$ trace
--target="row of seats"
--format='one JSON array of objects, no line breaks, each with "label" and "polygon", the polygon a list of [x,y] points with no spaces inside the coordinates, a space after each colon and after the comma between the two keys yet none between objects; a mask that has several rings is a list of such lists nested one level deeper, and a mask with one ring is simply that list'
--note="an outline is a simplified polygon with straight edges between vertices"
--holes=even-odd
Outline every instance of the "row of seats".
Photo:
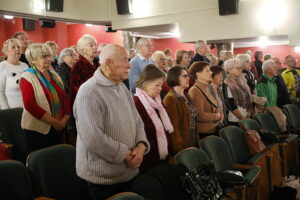
[{"label": "row of seats", "polygon": [[[4,161],[0,161],[0,183],[1,199],[27,200],[40,199],[49,200],[53,199],[62,200],[85,200],[89,199],[88,191],[86,182],[78,177],[75,170],[75,147],[68,145],[62,144],[43,149],[33,152],[29,155],[26,163],[27,167],[19,161],[10,160]],[[121,193],[110,198],[110,200],[143,200],[144,198],[134,193]]]}]

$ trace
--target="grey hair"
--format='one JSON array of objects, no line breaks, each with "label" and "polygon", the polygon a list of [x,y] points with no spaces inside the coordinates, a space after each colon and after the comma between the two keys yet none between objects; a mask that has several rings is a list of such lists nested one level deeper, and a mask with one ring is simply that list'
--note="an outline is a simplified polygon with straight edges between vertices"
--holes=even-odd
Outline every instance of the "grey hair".
[{"label": "grey hair", "polygon": [[159,56],[162,55],[165,59],[165,55],[163,51],[158,50],[154,52],[152,56],[152,59],[156,64],[159,60]]},{"label": "grey hair", "polygon": [[150,39],[146,38],[140,38],[137,42],[136,47],[138,51],[145,42],[150,41]]},{"label": "grey hair", "polygon": [[100,63],[101,67],[105,66],[105,63],[107,59],[111,59],[115,57],[115,56],[119,56],[118,52],[117,50],[121,48],[125,48],[121,46],[116,44],[109,44],[107,45],[103,48],[103,49],[100,54]]},{"label": "grey hair", "polygon": [[234,58],[239,60],[242,67],[244,66],[242,65],[248,61],[250,62],[251,60],[251,56],[248,54],[237,54],[239,55],[235,55],[237,56]]},{"label": "grey hair", "polygon": [[102,49],[108,44],[104,43],[100,43],[98,46],[97,50],[100,51],[104,50]]},{"label": "grey hair", "polygon": [[92,36],[87,34],[85,35],[84,35],[79,39],[77,43],[77,47],[78,51],[82,54],[82,51],[89,46],[87,45],[93,42],[97,43],[97,40]]},{"label": "grey hair", "polygon": [[226,55],[227,50],[224,50],[224,49],[220,51],[219,54],[220,59],[223,60],[225,57],[225,53]]},{"label": "grey hair", "polygon": [[202,40],[198,40],[197,42],[196,40],[195,47],[196,52],[201,46],[202,48],[202,44],[200,43],[205,43],[206,45],[206,41]]},{"label": "grey hair", "polygon": [[66,48],[62,50],[59,56],[58,63],[59,65],[63,63],[64,62],[63,59],[65,56],[72,55],[72,54],[76,56],[76,52],[71,48]]},{"label": "grey hair", "polygon": [[237,59],[228,59],[228,60],[224,62],[224,67],[223,67],[225,71],[225,72],[229,72],[229,70],[233,68],[235,63],[241,64],[239,63],[241,62]]},{"label": "grey hair", "polygon": [[265,71],[266,71],[270,68],[275,66],[275,65],[274,61],[269,59],[270,60],[268,60],[264,62],[263,61],[262,68],[263,73],[265,73]]}]

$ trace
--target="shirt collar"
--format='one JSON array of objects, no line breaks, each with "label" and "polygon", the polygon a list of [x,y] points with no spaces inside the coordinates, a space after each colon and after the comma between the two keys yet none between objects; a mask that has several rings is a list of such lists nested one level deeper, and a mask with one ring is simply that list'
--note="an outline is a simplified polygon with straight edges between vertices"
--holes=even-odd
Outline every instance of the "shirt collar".
[{"label": "shirt collar", "polygon": [[137,56],[143,61],[147,61],[151,59],[147,59],[144,57],[139,53],[137,53]]}]

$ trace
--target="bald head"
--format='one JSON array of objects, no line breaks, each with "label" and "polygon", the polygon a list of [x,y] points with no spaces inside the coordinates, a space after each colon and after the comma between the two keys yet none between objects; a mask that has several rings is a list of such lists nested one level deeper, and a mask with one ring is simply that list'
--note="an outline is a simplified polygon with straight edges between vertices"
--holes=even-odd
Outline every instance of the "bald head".
[{"label": "bald head", "polygon": [[104,47],[100,54],[100,58],[101,70],[104,75],[110,80],[115,83],[119,83],[128,78],[129,68],[130,70],[130,65],[128,62],[129,57],[128,53],[125,48],[119,45],[113,44],[109,44]]}]

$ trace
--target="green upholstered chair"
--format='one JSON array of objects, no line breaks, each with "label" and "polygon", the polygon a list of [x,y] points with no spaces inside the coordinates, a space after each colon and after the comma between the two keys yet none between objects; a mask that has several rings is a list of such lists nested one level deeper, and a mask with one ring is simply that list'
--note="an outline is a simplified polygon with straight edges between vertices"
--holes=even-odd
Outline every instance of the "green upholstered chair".
[{"label": "green upholstered chair", "polygon": [[287,117],[288,129],[291,133],[294,133],[298,135],[300,134],[300,110],[298,106],[292,104],[288,104],[284,106],[283,109],[284,115],[285,113]]},{"label": "green upholstered chair", "polygon": [[107,199],[108,200],[146,200],[143,197],[135,193],[131,192],[122,192],[124,193],[120,193],[113,196]]},{"label": "green upholstered chair", "polygon": [[43,196],[52,198],[57,199],[79,199],[83,200],[88,199],[88,193],[87,186],[86,182],[78,177],[76,173],[75,166],[75,147],[69,145],[61,144],[35,151],[29,154],[27,161],[27,166],[30,172],[32,177],[35,194],[38,196]]},{"label": "green upholstered chair", "polygon": [[[247,199],[253,199],[249,197],[257,192],[257,180],[259,175],[262,169],[258,166],[251,167],[242,165],[237,166],[234,162],[230,152],[230,150],[224,139],[220,137],[214,136],[209,136],[205,138],[203,138],[200,142],[200,147],[208,154],[210,158],[213,162],[216,170],[217,172],[221,172],[227,170],[236,170],[234,169],[240,170],[243,174],[244,175],[247,186]],[[250,185],[252,190],[253,188],[254,190],[255,191],[250,190]]]},{"label": "green upholstered chair", "polygon": [[269,197],[270,188],[268,172],[267,168],[267,161],[265,152],[262,152],[255,155],[250,155],[250,153],[248,149],[248,145],[245,138],[244,131],[244,130],[238,127],[234,126],[227,126],[219,131],[220,136],[225,140],[229,148],[233,161],[233,163],[238,164],[248,165],[252,167],[255,166],[260,166],[261,170],[259,178],[259,193],[260,199],[268,199]]},{"label": "green upholstered chair", "polygon": [[[283,140],[283,141],[279,143],[279,145],[281,153],[283,160],[283,176],[287,176],[288,174],[292,172],[292,170],[297,168],[298,164],[298,136],[294,134],[282,134]],[[281,134],[279,127],[275,118],[271,113],[267,113],[269,114],[258,114],[254,116],[254,118],[260,125],[261,129],[272,131],[279,135]]]},{"label": "green upholstered chair", "polygon": [[5,161],[0,161],[0,199],[7,200],[11,199],[14,200],[34,200],[32,184],[30,178],[28,170],[23,164],[17,161],[9,160]]},{"label": "green upholstered chair", "polygon": [[246,120],[242,120],[239,122],[239,126],[246,131],[249,130],[254,130],[258,131],[260,130],[260,126],[255,120],[247,119]]},{"label": "green upholstered chair", "polygon": [[11,109],[8,109],[0,110],[0,131],[2,136],[2,140],[6,143],[11,144],[13,145],[12,150],[12,159],[20,161],[24,163],[25,163],[27,155],[26,139],[25,136],[23,129],[21,127],[21,120],[23,109],[21,108],[15,108]]},{"label": "green upholstered chair", "polygon": [[204,164],[210,163],[210,159],[204,150],[193,147],[189,147],[191,148],[187,148],[179,152],[175,155],[175,160],[176,164],[181,164],[185,166],[188,170],[192,170]]}]

